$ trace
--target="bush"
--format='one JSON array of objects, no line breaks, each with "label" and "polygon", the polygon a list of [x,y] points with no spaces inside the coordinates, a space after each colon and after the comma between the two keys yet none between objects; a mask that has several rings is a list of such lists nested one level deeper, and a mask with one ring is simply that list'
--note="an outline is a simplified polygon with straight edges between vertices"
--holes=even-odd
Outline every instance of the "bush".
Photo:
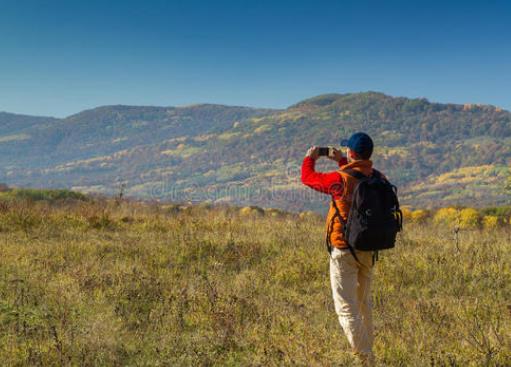
[{"label": "bush", "polygon": [[285,216],[285,212],[281,210],[273,208],[267,208],[269,209],[265,209],[265,215],[267,215],[271,217],[276,217],[281,218]]},{"label": "bush", "polygon": [[240,209],[240,215],[245,216],[253,217],[264,216],[265,213],[263,209],[259,207],[255,206],[248,206]]},{"label": "bush", "polygon": [[70,199],[74,200],[87,201],[87,196],[81,193],[65,189],[34,189],[16,188],[11,190],[3,192],[1,197],[8,199],[17,199],[33,201],[54,201]]},{"label": "bush", "polygon": [[404,221],[412,220],[412,210],[408,207],[405,206],[401,208],[401,209],[403,216]]},{"label": "bush", "polygon": [[459,212],[460,211],[455,208],[450,207],[446,208],[442,208],[437,211],[434,216],[433,220],[435,224],[442,224],[453,225],[457,223],[459,219]]},{"label": "bush", "polygon": [[460,215],[460,228],[467,229],[473,229],[478,227],[480,219],[478,211],[472,208],[466,208],[461,210]]},{"label": "bush", "polygon": [[499,217],[495,216],[488,215],[483,217],[483,225],[485,229],[493,229],[497,228],[499,220],[498,222]]},{"label": "bush", "polygon": [[511,207],[509,206],[504,206],[502,207],[491,207],[483,209],[482,212],[485,215],[491,215],[503,218],[510,216],[511,216]]},{"label": "bush", "polygon": [[426,221],[430,214],[429,211],[420,209],[418,210],[414,210],[411,214],[411,218],[412,222],[419,223],[423,223]]}]

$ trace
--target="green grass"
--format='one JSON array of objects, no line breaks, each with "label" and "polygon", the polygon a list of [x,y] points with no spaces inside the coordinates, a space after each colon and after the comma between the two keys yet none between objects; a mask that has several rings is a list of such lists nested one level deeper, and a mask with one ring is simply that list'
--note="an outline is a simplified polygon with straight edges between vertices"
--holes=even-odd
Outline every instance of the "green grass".
[{"label": "green grass", "polygon": [[[5,366],[239,366],[356,366],[335,315],[328,278],[328,259],[323,243],[323,222],[312,216],[241,216],[235,208],[209,209],[205,206],[180,209],[145,204],[95,200],[66,202],[6,200],[0,202],[0,359]],[[375,268],[374,311],[376,334],[375,350],[379,366],[505,366],[511,364],[511,232],[506,227],[491,231],[461,231],[458,245],[449,229],[428,225],[406,227],[396,249],[383,253]]]}]

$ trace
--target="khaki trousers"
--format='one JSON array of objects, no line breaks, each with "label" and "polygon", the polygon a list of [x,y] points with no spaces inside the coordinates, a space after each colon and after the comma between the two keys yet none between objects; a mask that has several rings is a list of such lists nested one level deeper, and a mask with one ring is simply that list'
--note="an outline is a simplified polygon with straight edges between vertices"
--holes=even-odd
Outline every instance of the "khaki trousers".
[{"label": "khaki trousers", "polygon": [[334,303],[336,312],[341,326],[351,346],[354,353],[360,357],[362,361],[370,365],[374,359],[372,351],[373,341],[372,305],[371,292],[370,288],[372,276],[372,252],[367,252],[355,251],[360,264],[355,259],[349,249],[341,249],[334,248],[330,257],[330,277]]}]

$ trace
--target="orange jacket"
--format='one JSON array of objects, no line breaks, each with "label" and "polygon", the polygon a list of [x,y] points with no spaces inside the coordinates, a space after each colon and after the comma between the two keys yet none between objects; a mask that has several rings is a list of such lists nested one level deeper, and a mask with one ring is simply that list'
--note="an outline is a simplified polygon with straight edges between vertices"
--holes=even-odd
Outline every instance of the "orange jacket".
[{"label": "orange jacket", "polygon": [[[302,167],[302,182],[306,185],[318,191],[331,195],[345,223],[347,219],[351,205],[351,197],[358,180],[341,170],[350,169],[356,170],[369,177],[372,173],[372,160],[364,160],[356,161],[342,165],[338,171],[326,174],[314,171],[310,161],[312,159],[307,157]],[[336,215],[335,217],[336,209],[331,201],[326,222],[326,229],[332,246],[340,249],[349,247],[345,243],[343,225]]]},{"label": "orange jacket", "polygon": [[[343,183],[343,191],[342,196],[338,199],[334,199],[334,201],[345,224],[346,223],[351,205],[353,192],[357,183],[357,179],[342,171],[349,168],[358,171],[367,176],[372,175],[372,161],[368,160],[362,160],[360,161],[355,161],[346,165],[342,166],[338,172],[339,173]],[[348,246],[345,241],[344,236],[344,228],[339,218],[335,215],[336,209],[331,201],[327,219],[327,234],[330,233],[330,242],[333,247],[342,248],[347,248]]]}]

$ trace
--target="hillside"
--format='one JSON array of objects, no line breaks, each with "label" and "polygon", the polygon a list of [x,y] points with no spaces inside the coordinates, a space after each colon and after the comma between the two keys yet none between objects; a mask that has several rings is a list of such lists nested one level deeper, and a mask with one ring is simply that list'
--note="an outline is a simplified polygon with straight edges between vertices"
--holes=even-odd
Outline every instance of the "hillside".
[{"label": "hillside", "polygon": [[[123,184],[127,195],[187,201],[224,201],[240,204],[253,204],[297,210],[322,208],[325,198],[310,194],[299,182],[299,167],[305,150],[311,145],[336,145],[340,139],[362,129],[372,135],[377,146],[374,157],[375,165],[400,187],[404,203],[414,206],[475,205],[511,204],[511,196],[505,189],[510,176],[511,146],[511,113],[492,106],[431,103],[424,99],[397,98],[374,92],[354,94],[328,94],[302,101],[284,110],[273,110],[211,105],[199,105],[183,107],[154,107],[108,106],[82,112],[64,119],[27,118],[17,124],[11,114],[0,114],[0,181],[11,185],[73,188],[78,190],[116,193]],[[329,162],[319,165],[323,169],[334,168]]]}]

